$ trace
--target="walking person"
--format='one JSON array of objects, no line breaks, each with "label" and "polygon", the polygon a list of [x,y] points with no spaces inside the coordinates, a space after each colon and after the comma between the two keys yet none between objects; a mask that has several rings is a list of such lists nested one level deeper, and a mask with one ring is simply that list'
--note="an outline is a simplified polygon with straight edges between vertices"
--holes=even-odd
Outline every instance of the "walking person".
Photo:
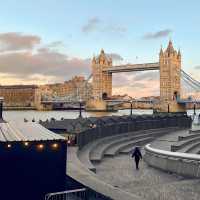
[{"label": "walking person", "polygon": [[139,162],[141,158],[142,160],[142,155],[140,150],[139,147],[135,147],[135,148],[132,153],[132,159],[134,156],[135,160],[136,170],[139,170]]}]

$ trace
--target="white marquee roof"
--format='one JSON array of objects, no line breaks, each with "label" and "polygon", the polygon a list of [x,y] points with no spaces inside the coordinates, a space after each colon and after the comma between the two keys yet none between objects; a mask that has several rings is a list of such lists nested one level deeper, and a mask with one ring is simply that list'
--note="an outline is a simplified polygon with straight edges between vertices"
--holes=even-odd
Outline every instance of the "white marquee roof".
[{"label": "white marquee roof", "polygon": [[3,122],[1,123],[0,124],[0,140],[1,142],[12,141],[32,141],[51,140],[65,140],[65,138],[61,136],[50,131],[39,124],[35,122]]}]

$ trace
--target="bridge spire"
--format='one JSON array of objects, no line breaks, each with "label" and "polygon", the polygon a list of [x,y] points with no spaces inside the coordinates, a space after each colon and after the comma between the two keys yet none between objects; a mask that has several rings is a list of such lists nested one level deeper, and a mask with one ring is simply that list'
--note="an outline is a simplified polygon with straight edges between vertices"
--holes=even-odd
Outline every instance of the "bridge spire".
[{"label": "bridge spire", "polygon": [[161,44],[160,52],[160,56],[163,56],[163,49]]},{"label": "bridge spire", "polygon": [[179,48],[177,57],[180,58],[181,58],[181,53],[180,48]]},{"label": "bridge spire", "polygon": [[171,39],[170,38],[168,45],[168,46],[166,50],[166,51],[168,54],[169,55],[174,53],[174,49],[173,44]]},{"label": "bridge spire", "polygon": [[104,49],[102,47],[100,55],[101,54],[105,54]]}]

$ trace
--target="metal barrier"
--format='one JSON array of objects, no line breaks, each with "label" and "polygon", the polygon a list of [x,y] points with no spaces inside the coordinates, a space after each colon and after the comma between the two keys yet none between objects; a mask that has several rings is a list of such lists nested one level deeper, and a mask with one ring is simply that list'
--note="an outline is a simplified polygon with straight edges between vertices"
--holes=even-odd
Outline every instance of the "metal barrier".
[{"label": "metal barrier", "polygon": [[82,188],[82,189],[71,190],[59,192],[51,193],[46,194],[45,196],[45,200],[85,200],[87,199],[86,188]]},{"label": "metal barrier", "polygon": [[[124,121],[120,121],[110,124],[106,124],[97,126],[96,128],[88,129],[84,131],[79,133],[77,136],[77,142],[79,149],[80,149],[87,144],[97,139],[105,137],[119,134],[123,134],[129,132],[142,130],[149,129],[155,129],[159,128],[172,127],[189,128],[191,125],[191,118],[186,115],[182,114],[170,114],[166,115],[162,114],[164,115],[141,116],[134,117],[126,116],[126,120]],[[132,120],[127,120],[130,118]]]}]

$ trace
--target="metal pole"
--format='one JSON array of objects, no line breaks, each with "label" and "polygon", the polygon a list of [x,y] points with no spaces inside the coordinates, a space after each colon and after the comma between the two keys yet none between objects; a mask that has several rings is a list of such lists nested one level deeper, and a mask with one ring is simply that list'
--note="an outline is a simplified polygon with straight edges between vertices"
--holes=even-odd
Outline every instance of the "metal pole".
[{"label": "metal pole", "polygon": [[170,107],[168,103],[168,114],[170,111]]},{"label": "metal pole", "polygon": [[3,98],[0,98],[0,120],[4,119],[3,118]]},{"label": "metal pole", "polygon": [[133,107],[132,102],[130,102],[131,104],[131,110],[130,115],[132,115],[132,111]]},{"label": "metal pole", "polygon": [[2,119],[2,115],[3,105],[2,106],[3,102],[1,100],[0,102],[0,119]]},{"label": "metal pole", "polygon": [[195,116],[196,114],[196,104],[194,102],[194,108],[193,106],[194,114]]},{"label": "metal pole", "polygon": [[82,118],[82,105],[80,101],[79,114],[79,118]]}]

